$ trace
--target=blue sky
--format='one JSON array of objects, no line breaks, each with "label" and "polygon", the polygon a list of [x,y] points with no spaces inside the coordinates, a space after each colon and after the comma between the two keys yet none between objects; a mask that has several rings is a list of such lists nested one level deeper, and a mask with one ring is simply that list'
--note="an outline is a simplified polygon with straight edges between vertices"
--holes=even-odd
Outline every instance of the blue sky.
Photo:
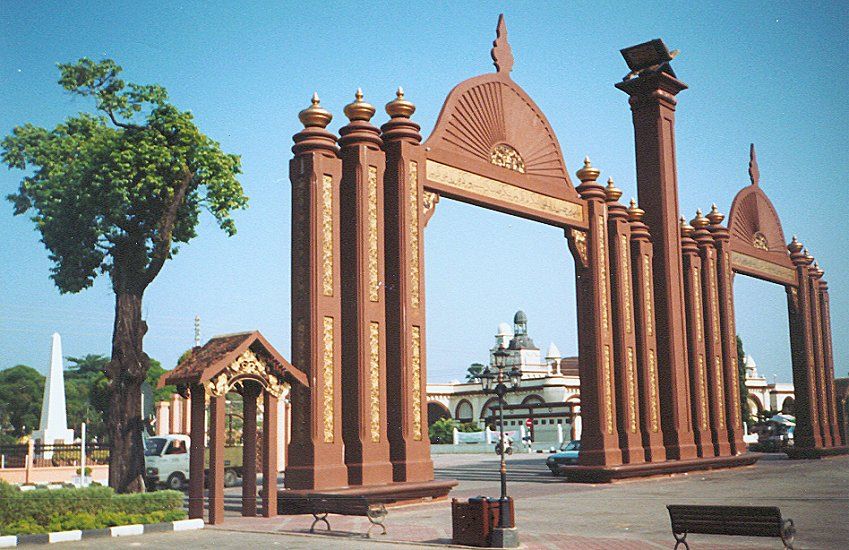
[{"label": "blue sky", "polygon": [[[633,136],[627,97],[612,86],[628,71],[617,50],[658,36],[683,53],[673,63],[679,77],[691,87],[679,95],[677,142],[681,208],[688,218],[714,201],[726,215],[734,194],[747,182],[748,143],[757,144],[762,185],[779,211],[787,238],[796,233],[824,266],[831,291],[837,375],[849,372],[849,259],[845,227],[849,176],[849,9],[841,3],[736,2],[702,3],[535,2],[531,3],[328,3],[104,2],[6,2],[0,3],[0,134],[28,121],[47,128],[92,105],[59,89],[55,64],[85,57],[116,59],[128,81],[164,84],[176,106],[192,110],[202,131],[221,142],[225,151],[242,154],[243,184],[252,204],[236,216],[239,234],[229,239],[205,218],[198,237],[169,262],[145,295],[146,351],[169,368],[192,342],[194,314],[202,316],[202,336],[258,328],[286,355],[289,350],[289,303],[290,189],[286,168],[298,114],[315,90],[335,116],[331,130],[343,125],[342,109],[358,86],[378,109],[375,124],[386,121],[382,108],[401,84],[418,109],[414,117],[429,134],[449,89],[464,79],[494,70],[489,55],[498,13],[505,12],[515,63],[512,77],[536,100],[557,133],[569,171],[574,173],[585,154],[630,197],[636,195]],[[562,234],[557,229],[443,199],[425,233],[428,331],[428,377],[431,382],[461,377],[470,362],[485,360],[498,322],[511,320],[517,308],[528,312],[531,335],[543,350],[553,340],[565,355],[577,353],[573,263]],[[114,297],[106,279],[78,295],[60,295],[48,277],[50,264],[31,223],[3,202],[0,211],[0,369],[22,363],[46,370],[51,332],[61,332],[66,356],[109,352]],[[764,374],[791,380],[785,295],[781,287],[737,276],[735,283],[738,329]],[[0,168],[0,196],[15,191],[23,173]]]}]

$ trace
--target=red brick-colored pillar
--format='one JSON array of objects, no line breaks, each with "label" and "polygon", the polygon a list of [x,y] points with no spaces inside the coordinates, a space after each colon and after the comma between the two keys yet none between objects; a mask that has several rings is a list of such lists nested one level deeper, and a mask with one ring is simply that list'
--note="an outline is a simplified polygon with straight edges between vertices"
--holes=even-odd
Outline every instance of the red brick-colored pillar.
[{"label": "red brick-colored pillar", "polygon": [[657,331],[658,358],[664,438],[668,457],[674,459],[687,459],[697,456],[690,421],[688,393],[688,361],[683,289],[683,273],[678,222],[679,209],[674,127],[676,102],[675,95],[688,87],[664,71],[646,74],[616,84],[617,88],[629,94],[635,134],[638,198],[641,206],[646,212],[644,219],[652,237],[655,308],[657,324],[661,329]]},{"label": "red brick-colored pillar", "polygon": [[278,489],[277,485],[278,471],[277,443],[278,409],[278,400],[276,396],[266,391],[263,397],[263,436],[262,446],[263,482],[262,503],[262,516],[268,518],[278,515],[277,505]]},{"label": "red brick-colored pillar", "polygon": [[[692,236],[694,229],[681,218],[681,235],[683,260],[688,344],[692,424],[699,457],[713,457],[714,453],[710,430],[710,411],[707,375],[707,367],[705,359],[704,316],[701,280],[702,267],[697,245]],[[696,219],[702,218],[700,211]]]},{"label": "red brick-colored pillar", "polygon": [[191,394],[190,431],[190,446],[189,485],[188,489],[189,497],[189,519],[202,519],[204,515],[204,487],[206,435],[206,422],[205,389],[202,384],[192,384],[190,390]]},{"label": "red brick-colored pillar", "polygon": [[630,225],[626,208],[618,201],[623,192],[615,187],[611,177],[605,190],[608,210],[608,220],[609,252],[612,312],[611,325],[613,330],[614,352],[614,375],[616,382],[616,399],[618,418],[619,443],[624,463],[635,464],[646,462],[645,451],[642,444],[640,417],[641,404],[639,400],[636,341],[634,328],[635,324],[630,252]]},{"label": "red brick-colored pillar", "polygon": [[840,428],[840,416],[838,413],[838,403],[834,381],[834,366],[830,316],[830,305],[828,287],[826,280],[820,279],[819,283],[820,293],[820,303],[824,353],[829,401],[829,417],[832,434],[832,439],[835,446],[845,445],[842,432]]},{"label": "red brick-colored pillar", "polygon": [[794,386],[796,426],[794,432],[794,449],[813,449],[822,447],[822,438],[820,432],[820,420],[818,412],[818,397],[809,311],[810,305],[808,266],[810,262],[803,250],[802,244],[794,237],[788,247],[792,261],[796,267],[797,286],[787,286],[788,302],[788,311]]},{"label": "red brick-colored pillar", "polygon": [[704,320],[705,355],[710,403],[710,427],[715,456],[727,456],[731,454],[726,417],[726,401],[725,378],[723,364],[718,284],[717,277],[717,258],[714,240],[708,228],[711,216],[721,215],[713,204],[711,213],[706,217],[699,218],[699,227],[695,228],[693,237],[698,246],[702,267],[702,291]]},{"label": "red brick-colored pillar", "polygon": [[631,225],[631,258],[633,285],[634,318],[635,326],[640,395],[641,432],[647,461],[654,462],[666,461],[666,452],[663,442],[659,395],[656,341],[656,323],[654,311],[652,266],[652,247],[648,229],[642,221],[645,212],[632,200],[628,212]]},{"label": "red brick-colored pillar", "polygon": [[385,162],[379,130],[369,122],[375,111],[374,107],[362,100],[362,94],[358,89],[355,101],[345,107],[345,114],[351,122],[340,130],[340,154],[343,166],[341,193],[341,214],[342,274],[345,279],[342,289],[342,375],[343,437],[345,445],[345,459],[349,485],[372,485],[392,482],[392,467],[389,461],[389,444],[387,436],[386,397],[386,357],[384,215],[383,175]]},{"label": "red brick-colored pillar", "polygon": [[257,512],[256,492],[257,484],[256,460],[257,456],[256,448],[257,418],[257,399],[262,389],[257,382],[246,381],[243,385],[242,395],[243,399],[243,428],[242,439],[243,443],[242,458],[243,473],[242,478],[242,515],[246,517],[255,517]]},{"label": "red brick-colored pillar", "polygon": [[305,128],[294,136],[294,157],[290,162],[290,176],[292,187],[292,363],[308,375],[310,384],[309,389],[295,383],[291,389],[292,413],[292,433],[287,455],[286,487],[292,489],[327,489],[347,486],[347,471],[344,462],[341,428],[341,283],[339,229],[339,189],[342,167],[338,156],[335,136],[325,130],[333,115],[320,107],[318,97],[314,96],[312,105],[298,115]]},{"label": "red brick-colored pillar", "polygon": [[224,451],[225,429],[225,395],[217,396],[211,394],[209,404],[210,408],[209,445],[209,479],[208,483],[209,523],[214,525],[224,522]]},{"label": "red brick-colored pillar", "polygon": [[590,160],[586,158],[582,169],[576,171],[581,183],[576,189],[587,202],[588,220],[588,232],[573,229],[566,231],[576,264],[577,310],[579,322],[578,333],[581,397],[582,431],[579,464],[586,465],[614,466],[622,464],[622,454],[619,448],[617,425],[615,383],[613,368],[613,346],[610,295],[607,225],[604,187],[596,182],[600,171],[590,165]]},{"label": "red brick-colored pillar", "polygon": [[824,357],[821,306],[819,286],[819,280],[822,275],[816,262],[808,268],[809,280],[811,328],[813,339],[814,361],[815,359],[820,425],[820,431],[824,447],[833,447],[833,442],[830,425],[828,397],[829,393]]},{"label": "red brick-colored pillar", "polygon": [[384,176],[385,223],[386,295],[387,410],[390,453],[394,482],[433,480],[433,465],[430,455],[427,419],[425,342],[424,225],[422,202],[424,195],[423,183],[425,160],[418,125],[410,119],[416,107],[404,97],[403,90],[399,88],[396,99],[386,104],[386,111],[392,119],[381,127],[386,159],[386,170]]},{"label": "red brick-colored pillar", "polygon": [[733,275],[730,248],[730,235],[728,229],[720,225],[725,216],[713,210],[708,216],[711,223],[709,227],[716,247],[716,275],[718,283],[722,362],[724,371],[726,418],[731,455],[743,454],[747,448],[743,439],[744,431],[741,407],[739,372],[736,343],[736,332],[733,299]]}]

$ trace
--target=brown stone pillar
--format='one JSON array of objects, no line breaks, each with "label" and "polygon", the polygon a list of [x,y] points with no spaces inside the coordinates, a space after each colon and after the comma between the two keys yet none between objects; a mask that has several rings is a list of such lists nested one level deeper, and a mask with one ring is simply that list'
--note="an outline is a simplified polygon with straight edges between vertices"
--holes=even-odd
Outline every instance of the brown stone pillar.
[{"label": "brown stone pillar", "polygon": [[243,450],[242,465],[243,469],[242,484],[242,515],[248,517],[255,517],[257,510],[256,496],[257,482],[256,460],[257,456],[256,446],[257,410],[257,400],[261,387],[255,382],[246,381],[243,386],[242,396],[243,400]]},{"label": "brown stone pillar", "polygon": [[839,403],[836,397],[836,390],[834,380],[834,367],[830,315],[830,303],[827,282],[821,278],[819,282],[820,294],[820,304],[825,368],[829,402],[829,416],[832,439],[835,446],[841,446],[846,444],[840,426],[840,416],[838,412]]},{"label": "brown stone pillar", "polygon": [[403,91],[399,88],[396,99],[386,104],[386,111],[392,119],[381,127],[386,159],[386,170],[384,175],[386,288],[386,371],[388,434],[394,482],[433,480],[433,465],[430,455],[427,418],[425,342],[424,225],[422,202],[424,194],[423,181],[425,161],[418,125],[410,119],[416,107],[404,98]]},{"label": "brown stone pillar", "polygon": [[204,515],[204,482],[206,435],[205,427],[206,423],[205,390],[202,384],[192,384],[191,389],[190,437],[189,496],[189,519],[202,519]]},{"label": "brown stone pillar", "polygon": [[277,500],[278,492],[277,481],[278,475],[277,446],[278,400],[276,396],[266,391],[263,397],[263,445],[262,449],[263,477],[262,508],[262,516],[267,518],[277,516]]},{"label": "brown stone pillar", "polygon": [[625,207],[619,202],[622,192],[614,186],[613,180],[609,179],[605,191],[608,210],[608,236],[612,309],[611,324],[613,331],[614,353],[614,376],[616,384],[616,403],[617,407],[619,440],[623,463],[636,464],[645,462],[645,451],[642,444],[638,382],[633,293],[631,274],[630,243],[630,224]]},{"label": "brown stone pillar", "polygon": [[807,265],[811,262],[802,251],[802,245],[794,237],[788,247],[793,262],[796,268],[798,286],[787,286],[788,310],[794,390],[795,397],[796,427],[794,431],[794,447],[798,449],[813,449],[822,447],[818,409],[818,400],[809,309],[810,292],[809,291],[810,282]]},{"label": "brown stone pillar", "polygon": [[386,343],[384,253],[384,209],[383,176],[385,161],[379,130],[369,123],[375,111],[374,107],[362,100],[362,94],[358,89],[355,102],[345,106],[345,113],[351,122],[340,130],[340,154],[343,166],[340,218],[342,274],[344,281],[342,288],[342,378],[343,436],[349,485],[372,485],[392,482],[392,467],[389,461],[389,444],[387,436],[386,399]]},{"label": "brown stone pillar", "polygon": [[650,231],[653,245],[654,294],[657,325],[663,328],[657,332],[658,357],[663,423],[663,432],[668,457],[675,459],[693,458],[697,455],[689,422],[688,379],[688,361],[683,290],[683,273],[679,232],[677,218],[679,210],[674,130],[676,95],[688,86],[665,72],[655,72],[617,83],[616,87],[629,94],[635,132],[638,200],[646,212],[644,220]]},{"label": "brown stone pillar", "polygon": [[225,429],[225,395],[217,396],[211,395],[209,404],[210,408],[209,445],[209,479],[208,483],[209,523],[213,525],[222,523],[224,519],[224,451]]},{"label": "brown stone pillar", "polygon": [[576,189],[587,202],[588,232],[572,229],[567,233],[576,263],[577,314],[579,320],[578,335],[580,371],[582,430],[579,463],[583,465],[616,466],[622,463],[616,423],[615,382],[613,371],[613,344],[611,318],[607,225],[604,187],[596,182],[600,171],[592,166],[586,157],[583,168],[576,173],[582,183]]},{"label": "brown stone pillar", "polygon": [[833,441],[830,426],[828,395],[829,394],[824,357],[821,306],[819,287],[819,279],[823,276],[815,262],[808,270],[809,280],[811,328],[813,339],[814,358],[816,369],[818,403],[819,407],[820,431],[824,447],[833,447]]},{"label": "brown stone pillar", "polygon": [[286,487],[292,489],[327,489],[347,486],[347,471],[344,462],[341,428],[341,285],[339,231],[339,188],[341,177],[341,162],[338,157],[335,137],[324,129],[332,118],[331,114],[319,106],[318,96],[314,96],[312,106],[298,114],[305,129],[294,136],[294,157],[290,162],[290,176],[292,187],[292,363],[308,375],[310,383],[309,389],[295,383],[291,388],[292,414],[292,434],[287,456]]},{"label": "brown stone pillar", "polygon": [[663,442],[659,396],[656,341],[656,323],[654,313],[652,264],[652,247],[648,230],[642,219],[644,212],[632,199],[628,212],[631,225],[631,262],[632,268],[634,313],[640,398],[641,431],[647,462],[661,462],[666,460],[666,452]]},{"label": "brown stone pillar", "polygon": [[[702,266],[701,275],[704,320],[705,356],[710,404],[710,421],[711,436],[714,443],[714,455],[719,456],[731,456],[726,418],[726,400],[725,379],[723,363],[719,302],[719,294],[717,278],[717,258],[714,240],[708,228],[710,221],[709,217],[700,217],[693,236],[698,246]],[[714,204],[710,215],[721,215]]]},{"label": "brown stone pillar", "polygon": [[[707,367],[705,354],[704,317],[701,277],[702,266],[696,242],[692,239],[693,227],[681,218],[681,235],[683,259],[686,314],[687,326],[691,405],[692,425],[698,456],[703,457],[713,457],[714,453],[710,430],[710,410],[708,390]],[[701,211],[697,217],[701,218]]]},{"label": "brown stone pillar", "polygon": [[709,227],[716,247],[716,275],[718,284],[722,363],[724,371],[726,420],[731,454],[736,455],[746,452],[747,447],[743,440],[744,430],[742,422],[739,371],[736,343],[736,332],[733,299],[733,274],[730,253],[730,235],[728,229],[720,225],[725,216],[713,210],[708,216],[711,223]]}]

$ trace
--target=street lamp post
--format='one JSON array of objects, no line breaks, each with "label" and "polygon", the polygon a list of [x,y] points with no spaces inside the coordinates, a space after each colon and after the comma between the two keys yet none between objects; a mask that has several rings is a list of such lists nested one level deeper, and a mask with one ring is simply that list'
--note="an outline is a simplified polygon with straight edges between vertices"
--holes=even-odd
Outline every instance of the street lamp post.
[{"label": "street lamp post", "polygon": [[486,367],[479,377],[481,381],[484,392],[488,394],[494,393],[498,398],[500,449],[500,478],[501,492],[499,501],[500,505],[500,526],[494,531],[495,535],[492,546],[508,548],[518,547],[518,538],[517,531],[511,520],[508,505],[507,486],[506,451],[504,425],[504,397],[509,390],[518,388],[522,373],[518,366],[514,365],[507,371],[510,353],[500,346],[493,354],[492,365]]}]

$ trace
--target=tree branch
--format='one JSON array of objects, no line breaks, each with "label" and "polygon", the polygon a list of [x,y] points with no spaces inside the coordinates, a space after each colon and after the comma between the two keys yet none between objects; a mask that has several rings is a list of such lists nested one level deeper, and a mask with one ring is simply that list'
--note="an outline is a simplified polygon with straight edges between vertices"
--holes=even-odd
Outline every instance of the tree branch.
[{"label": "tree branch", "polygon": [[142,129],[142,126],[130,123],[123,123],[118,121],[111,109],[104,108],[104,110],[108,115],[113,124],[119,127],[126,129],[131,129],[138,130]]},{"label": "tree branch", "polygon": [[173,230],[176,223],[178,211],[184,200],[194,175],[188,168],[184,167],[183,176],[172,200],[161,219],[157,232],[152,253],[152,259],[146,271],[145,277],[147,285],[157,276],[164,264],[165,260],[169,257]]}]

